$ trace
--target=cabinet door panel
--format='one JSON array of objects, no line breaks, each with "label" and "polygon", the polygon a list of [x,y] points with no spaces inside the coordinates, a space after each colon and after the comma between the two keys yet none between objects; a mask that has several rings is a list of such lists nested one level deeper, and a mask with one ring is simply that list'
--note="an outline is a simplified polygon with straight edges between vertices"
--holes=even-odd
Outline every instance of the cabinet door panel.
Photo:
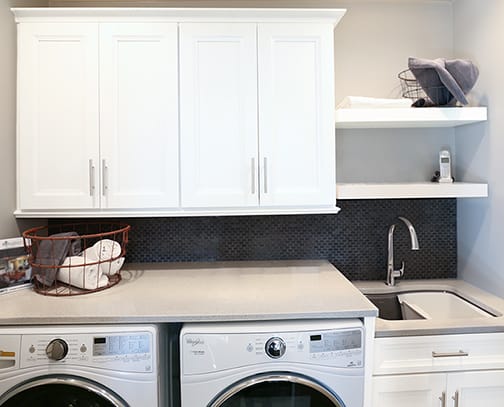
[{"label": "cabinet door panel", "polygon": [[181,200],[184,207],[234,207],[258,205],[257,190],[257,101],[256,24],[220,24],[216,23],[198,24],[180,24],[180,89],[181,149]]},{"label": "cabinet door panel", "polygon": [[384,376],[373,377],[372,392],[372,407],[442,407],[442,398],[445,391],[446,383],[446,374],[424,374],[422,375]]},{"label": "cabinet door panel", "polygon": [[447,393],[450,398],[450,402],[454,403],[454,398],[458,397],[458,407],[502,407],[504,404],[504,371],[482,371],[480,372],[471,372],[453,373],[448,375],[448,380]]},{"label": "cabinet door panel", "polygon": [[99,195],[91,189],[96,183],[97,177],[91,166],[98,166],[99,155],[98,126],[98,25],[91,23],[33,23],[18,25],[18,196],[20,209],[87,209],[100,206]]},{"label": "cabinet door panel", "polygon": [[178,120],[178,66],[177,25],[173,23],[106,23],[100,25],[100,73],[101,123],[100,121],[102,194],[103,208],[158,208],[175,207],[179,205]]},{"label": "cabinet door panel", "polygon": [[286,205],[300,205],[335,206],[335,138],[333,114],[334,109],[333,26],[316,24],[259,24],[258,31],[259,103],[259,140],[261,163],[261,205],[271,206]]}]

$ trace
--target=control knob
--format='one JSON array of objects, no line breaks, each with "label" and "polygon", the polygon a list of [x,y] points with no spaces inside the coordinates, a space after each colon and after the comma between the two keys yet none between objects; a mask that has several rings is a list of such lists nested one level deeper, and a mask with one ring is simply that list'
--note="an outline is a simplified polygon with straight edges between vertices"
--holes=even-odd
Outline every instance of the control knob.
[{"label": "control knob", "polygon": [[286,345],[283,339],[278,337],[271,337],[266,343],[265,348],[266,354],[270,357],[274,359],[277,359],[281,357],[285,354],[286,349]]},{"label": "control knob", "polygon": [[64,359],[68,352],[68,344],[62,339],[54,339],[47,345],[46,350],[46,354],[49,359],[58,361]]}]

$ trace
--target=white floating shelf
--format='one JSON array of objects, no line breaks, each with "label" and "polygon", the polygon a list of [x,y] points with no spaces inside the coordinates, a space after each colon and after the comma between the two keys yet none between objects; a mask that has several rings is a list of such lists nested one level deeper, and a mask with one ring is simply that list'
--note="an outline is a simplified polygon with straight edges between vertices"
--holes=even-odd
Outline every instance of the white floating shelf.
[{"label": "white floating shelf", "polygon": [[358,108],[342,109],[335,110],[335,127],[341,129],[370,128],[410,128],[443,127],[453,127],[473,123],[481,122],[487,120],[487,107],[448,107],[440,108],[433,107],[429,108],[384,108],[362,109]]},{"label": "white floating shelf", "polygon": [[337,199],[343,200],[348,199],[390,199],[413,198],[463,198],[488,197],[488,185],[484,183],[473,183],[459,182],[442,184],[444,183],[423,182],[425,183],[341,183],[337,184]]}]

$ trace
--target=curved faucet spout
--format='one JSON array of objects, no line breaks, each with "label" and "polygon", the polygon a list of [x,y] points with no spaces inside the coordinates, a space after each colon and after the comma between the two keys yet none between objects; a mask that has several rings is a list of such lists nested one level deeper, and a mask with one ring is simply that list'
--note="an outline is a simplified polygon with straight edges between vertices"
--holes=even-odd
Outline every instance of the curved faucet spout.
[{"label": "curved faucet spout", "polygon": [[[392,224],[389,229],[388,234],[388,254],[387,277],[386,284],[390,286],[395,286],[395,279],[403,276],[404,272],[404,262],[399,270],[394,270],[393,238],[394,231],[396,225]],[[411,242],[411,250],[419,250],[419,245],[417,235],[414,227],[411,222],[407,219],[400,216],[399,219],[404,222],[407,227],[410,234]]]},{"label": "curved faucet spout", "polygon": [[403,221],[406,225],[409,231],[411,239],[411,250],[420,250],[417,235],[414,227],[410,221],[406,218],[399,216],[398,218]]}]

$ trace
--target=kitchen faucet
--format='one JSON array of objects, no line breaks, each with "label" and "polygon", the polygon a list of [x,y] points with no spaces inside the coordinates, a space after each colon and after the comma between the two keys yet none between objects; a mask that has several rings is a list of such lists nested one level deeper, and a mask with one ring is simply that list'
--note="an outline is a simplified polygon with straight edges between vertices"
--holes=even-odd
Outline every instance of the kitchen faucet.
[{"label": "kitchen faucet", "polygon": [[[398,270],[394,270],[393,240],[393,236],[396,224],[392,224],[389,229],[388,234],[388,256],[387,277],[386,284],[390,286],[395,286],[395,279],[403,276],[404,272],[404,260],[402,263],[402,267]],[[411,250],[419,250],[419,245],[415,229],[412,224],[409,220],[403,217],[397,217],[405,223],[407,227],[410,234],[411,240]]]}]

